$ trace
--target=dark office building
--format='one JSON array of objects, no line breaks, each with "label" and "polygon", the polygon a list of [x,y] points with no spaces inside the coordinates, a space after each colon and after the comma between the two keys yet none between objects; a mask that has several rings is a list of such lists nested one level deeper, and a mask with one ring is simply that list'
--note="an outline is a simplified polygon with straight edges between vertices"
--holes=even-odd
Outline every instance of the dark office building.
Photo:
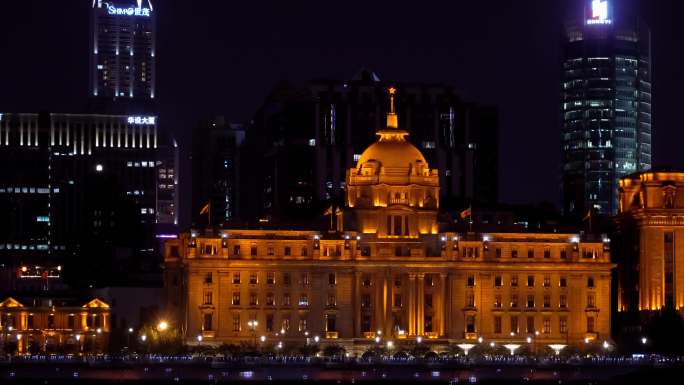
[{"label": "dark office building", "polygon": [[617,212],[618,181],[624,176],[651,168],[651,135],[652,131],[651,102],[652,98],[651,83],[652,78],[649,28],[626,10],[614,9],[608,0],[595,0],[586,2],[583,18],[567,22],[563,43],[561,109],[563,205],[564,213],[571,216],[583,216],[590,210],[598,214],[612,215]]},{"label": "dark office building", "polygon": [[439,175],[443,208],[462,208],[471,203],[495,203],[498,199],[498,113],[496,109],[463,101],[450,86],[438,84],[407,84],[384,82],[373,72],[362,71],[350,81],[316,80],[302,86],[283,84],[276,87],[256,114],[246,136],[244,166],[243,176],[247,190],[242,196],[245,218],[262,223],[277,223],[282,218],[297,218],[320,214],[331,202],[341,204],[345,185],[345,170],[356,165],[362,151],[377,139],[375,133],[384,124],[389,105],[387,87],[397,87],[396,106],[400,126],[409,131],[412,142],[420,148],[429,163],[441,171]]},{"label": "dark office building", "polygon": [[61,278],[63,273],[74,284],[99,285],[153,281],[159,278],[159,250],[156,236],[165,226],[174,228],[177,223],[177,145],[159,133],[156,116],[138,116],[40,113],[2,113],[0,120],[0,162],[8,166],[0,168],[0,210],[3,214],[0,224],[0,254],[6,271],[12,272],[10,282],[3,282],[0,289],[20,290],[27,286],[47,288],[50,278]]},{"label": "dark office building", "polygon": [[[211,218],[211,225],[225,226],[238,221],[240,213],[239,198],[240,190],[241,154],[240,150],[245,138],[245,129],[243,125],[227,123],[223,117],[218,117],[212,120],[203,122],[192,132],[192,148],[190,157],[192,166],[192,197],[191,202],[193,223],[199,226],[206,226]],[[207,212],[200,214],[206,205]]]}]

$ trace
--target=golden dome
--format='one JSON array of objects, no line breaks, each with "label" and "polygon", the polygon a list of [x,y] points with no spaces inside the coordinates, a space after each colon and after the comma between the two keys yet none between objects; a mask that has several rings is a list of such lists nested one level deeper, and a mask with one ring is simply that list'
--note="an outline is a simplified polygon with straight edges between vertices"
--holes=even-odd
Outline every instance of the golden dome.
[{"label": "golden dome", "polygon": [[407,135],[405,131],[395,134],[383,134],[387,131],[381,131],[380,136],[380,140],[367,148],[362,154],[357,164],[357,168],[362,166],[365,163],[372,160],[379,162],[381,166],[388,168],[409,168],[417,162],[422,162],[422,164],[427,166],[427,163],[422,153],[413,145],[406,140],[404,136]]},{"label": "golden dome", "polygon": [[376,133],[380,136],[377,142],[368,147],[362,154],[357,164],[357,168],[359,168],[368,161],[375,161],[379,162],[381,166],[388,168],[409,168],[417,163],[421,163],[427,167],[427,163],[422,153],[413,145],[407,141],[408,132],[398,128],[398,121],[394,106],[394,96],[396,89],[392,87],[389,89],[390,99],[390,110],[387,116],[387,128],[381,130]]}]

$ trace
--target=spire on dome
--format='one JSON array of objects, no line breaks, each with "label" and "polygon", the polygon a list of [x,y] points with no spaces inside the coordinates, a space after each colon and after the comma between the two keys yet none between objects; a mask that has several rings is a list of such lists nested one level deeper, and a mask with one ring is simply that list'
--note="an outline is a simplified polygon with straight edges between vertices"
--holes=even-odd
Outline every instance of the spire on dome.
[{"label": "spire on dome", "polygon": [[394,100],[394,96],[396,92],[396,88],[390,87],[388,90],[390,97],[390,110],[387,115],[387,128],[398,129],[398,119],[395,111]]}]

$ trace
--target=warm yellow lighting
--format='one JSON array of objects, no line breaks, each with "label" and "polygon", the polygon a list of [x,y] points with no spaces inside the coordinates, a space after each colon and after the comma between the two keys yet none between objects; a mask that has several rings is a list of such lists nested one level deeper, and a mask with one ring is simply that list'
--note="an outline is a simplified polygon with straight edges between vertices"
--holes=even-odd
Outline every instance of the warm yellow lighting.
[{"label": "warm yellow lighting", "polygon": [[160,321],[157,327],[158,330],[163,332],[163,331],[167,330],[169,325],[168,324],[166,321]]}]

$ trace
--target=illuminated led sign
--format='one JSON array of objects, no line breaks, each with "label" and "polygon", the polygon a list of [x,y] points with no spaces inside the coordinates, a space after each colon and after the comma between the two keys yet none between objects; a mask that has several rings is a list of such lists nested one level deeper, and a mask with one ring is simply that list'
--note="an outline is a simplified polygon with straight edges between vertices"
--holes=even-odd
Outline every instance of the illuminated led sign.
[{"label": "illuminated led sign", "polygon": [[156,117],[152,116],[147,117],[135,116],[129,116],[126,121],[130,124],[151,125],[157,124],[156,123]]},{"label": "illuminated led sign", "polygon": [[612,20],[609,17],[609,4],[607,0],[592,0],[591,7],[590,11],[588,12],[586,21],[587,25],[608,25],[612,24]]},{"label": "illuminated led sign", "polygon": [[135,16],[150,17],[151,13],[150,8],[132,7],[124,8],[120,8],[110,4],[107,4],[107,10],[110,15],[125,16]]}]

